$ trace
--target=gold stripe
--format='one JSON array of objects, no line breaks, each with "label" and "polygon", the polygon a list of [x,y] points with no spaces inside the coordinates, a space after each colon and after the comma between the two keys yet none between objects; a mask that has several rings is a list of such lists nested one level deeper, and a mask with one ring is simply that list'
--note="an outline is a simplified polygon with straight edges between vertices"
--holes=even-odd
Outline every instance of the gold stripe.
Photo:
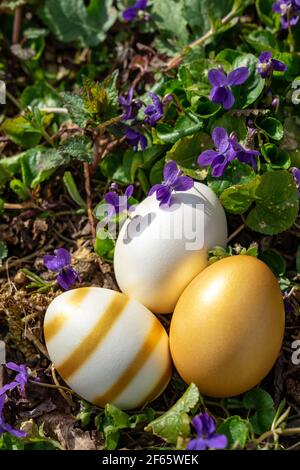
[{"label": "gold stripe", "polygon": [[92,292],[91,288],[89,287],[80,287],[82,288],[77,288],[71,291],[71,293],[68,297],[67,300],[68,304],[72,304],[78,306],[90,292]]},{"label": "gold stripe", "polygon": [[124,295],[116,293],[112,301],[108,306],[90,332],[82,341],[67,359],[60,365],[56,367],[56,368],[60,374],[65,380],[69,378],[79,369],[80,369],[87,360],[105,338],[113,326],[116,321],[122,313],[129,299]]},{"label": "gold stripe", "polygon": [[152,327],[144,343],[141,348],[136,354],[131,363],[123,373],[111,387],[108,391],[92,400],[93,403],[100,406],[104,406],[108,403],[112,402],[115,398],[121,394],[138,373],[159,342],[160,338],[164,331],[162,326],[156,318],[153,323]]},{"label": "gold stripe", "polygon": [[152,390],[141,402],[136,408],[138,409],[139,408],[146,405],[151,402],[159,396],[166,387],[171,378],[172,372],[172,368],[170,363],[169,362],[166,369],[157,383]]},{"label": "gold stripe", "polygon": [[63,313],[59,313],[61,314],[56,314],[53,318],[48,321],[45,322],[44,329],[44,334],[46,342],[51,341],[52,337],[56,335],[63,326],[67,320],[69,316]]}]

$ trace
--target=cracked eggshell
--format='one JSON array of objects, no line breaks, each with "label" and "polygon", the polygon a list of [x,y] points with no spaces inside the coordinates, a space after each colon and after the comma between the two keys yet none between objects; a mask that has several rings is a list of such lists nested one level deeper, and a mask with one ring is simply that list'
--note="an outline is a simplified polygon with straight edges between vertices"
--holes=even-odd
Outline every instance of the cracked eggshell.
[{"label": "cracked eggshell", "polygon": [[199,274],[184,291],[177,304],[171,321],[170,334],[170,343],[171,353],[176,369],[186,383],[195,383],[203,394],[214,397],[228,397],[238,395],[254,387],[268,374],[278,357],[283,339],[285,317],[282,295],[277,280],[272,272],[262,261],[250,256],[241,255],[225,258],[213,264]]},{"label": "cracked eggshell", "polygon": [[172,206],[168,209],[160,208],[155,194],[147,198],[138,205],[132,215],[133,219],[127,220],[121,229],[116,243],[114,259],[114,267],[116,279],[121,291],[130,297],[135,298],[152,311],[156,313],[172,313],[180,295],[192,279],[207,266],[207,251],[217,245],[225,247],[227,238],[227,225],[225,213],[215,193],[208,186],[197,182],[193,188],[185,192],[174,193]]},{"label": "cracked eggshell", "polygon": [[166,388],[171,376],[171,361],[167,333],[157,318],[146,308],[135,300],[129,298],[123,294],[107,289],[95,287],[84,287],[65,292],[53,300],[47,310],[44,322],[44,334],[50,358],[60,375],[72,389],[86,400],[96,405],[105,407],[106,403],[111,403],[123,409],[136,409],[155,399]]}]

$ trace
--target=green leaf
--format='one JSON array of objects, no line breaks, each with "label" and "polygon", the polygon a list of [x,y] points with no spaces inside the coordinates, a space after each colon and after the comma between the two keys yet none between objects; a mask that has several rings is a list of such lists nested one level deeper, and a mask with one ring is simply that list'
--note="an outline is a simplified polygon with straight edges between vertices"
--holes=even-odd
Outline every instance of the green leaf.
[{"label": "green leaf", "polygon": [[124,172],[131,183],[134,183],[135,178],[137,170],[142,166],[143,166],[143,163],[142,152],[136,152],[132,149],[128,149],[124,154],[123,159],[123,166]]},{"label": "green leaf", "polygon": [[165,413],[158,418],[148,424],[144,431],[149,431],[170,443],[176,444],[179,436],[186,437],[190,435],[190,429],[188,413],[194,409],[201,399],[199,391],[195,384],[191,384],[180,399]]},{"label": "green leaf", "polygon": [[118,94],[116,86],[116,82],[118,73],[116,70],[112,75],[107,77],[102,83],[90,79],[85,77],[83,81],[83,101],[85,108],[90,114],[95,115],[105,121],[116,116],[118,108]]},{"label": "green leaf", "polygon": [[61,94],[64,105],[68,110],[71,120],[80,127],[84,128],[90,116],[85,108],[83,98],[79,95],[70,92],[66,92]]},{"label": "green leaf", "polygon": [[82,161],[89,163],[92,163],[93,159],[93,155],[92,146],[91,140],[84,136],[75,136],[65,141],[60,147],[59,150],[63,155],[64,157],[67,156],[77,160]]},{"label": "green leaf", "polygon": [[255,434],[261,434],[270,429],[272,423],[275,416],[275,410],[273,401],[271,396],[265,391],[259,388],[250,391],[245,394],[243,398],[243,404],[245,408],[250,410],[254,410],[256,412],[250,418],[250,423],[252,424],[253,430]]},{"label": "green leaf", "polygon": [[11,190],[16,193],[19,198],[24,201],[30,199],[31,197],[31,193],[27,186],[20,180],[15,178],[11,180],[9,185]]},{"label": "green leaf", "polygon": [[269,50],[276,54],[279,47],[278,42],[275,36],[270,32],[272,31],[258,29],[260,30],[253,31],[249,34],[246,37],[246,41],[259,53],[260,53],[266,50]]},{"label": "green leaf", "polygon": [[37,145],[41,139],[42,135],[40,131],[31,124],[24,116],[18,116],[11,119],[6,119],[1,126],[1,129],[6,135],[10,140],[24,148],[29,148],[33,147]]},{"label": "green leaf", "polygon": [[183,15],[186,19],[190,28],[196,36],[202,36],[210,29],[211,25],[225,16],[231,11],[234,1],[232,0],[224,0],[221,2],[218,0],[183,0]]},{"label": "green leaf", "polygon": [[258,15],[262,22],[266,24],[268,26],[273,27],[274,25],[274,20],[275,14],[272,8],[273,3],[274,5],[274,0],[256,0],[256,7]]},{"label": "green leaf", "polygon": [[115,246],[115,242],[111,237],[109,231],[103,228],[98,228],[97,233],[96,240],[94,245],[94,249],[96,253],[99,257],[104,257],[107,259],[112,259],[113,255],[113,251]]},{"label": "green leaf", "polygon": [[289,169],[291,165],[291,163],[290,156],[288,152],[280,148],[276,145],[271,143],[267,143],[262,146],[261,151],[262,154],[266,160],[270,165],[272,169]]},{"label": "green leaf", "polygon": [[38,81],[31,85],[27,86],[23,91],[20,98],[20,103],[23,108],[29,106],[36,107],[55,107],[60,105],[61,99],[58,93],[44,81]]},{"label": "green leaf", "polygon": [[63,179],[65,185],[70,196],[78,206],[84,209],[86,208],[86,204],[84,200],[82,198],[79,192],[71,172],[67,170],[64,174]]},{"label": "green leaf", "polygon": [[258,128],[259,128],[266,133],[265,134],[274,140],[279,141],[283,138],[284,133],[283,126],[280,121],[275,118],[271,117],[262,117],[264,118],[259,118],[256,120],[256,124]]},{"label": "green leaf", "polygon": [[260,178],[261,177],[257,176],[248,183],[232,186],[224,190],[220,196],[220,200],[225,209],[230,212],[236,214],[242,214],[249,208],[252,203],[254,199],[254,194],[256,189],[260,183]]},{"label": "green leaf", "polygon": [[251,229],[264,234],[273,235],[284,231],[290,228],[294,223],[298,214],[299,202],[298,191],[293,177],[288,171],[282,170],[262,174],[260,183],[255,192],[256,207],[250,212],[246,219],[246,223]]},{"label": "green leaf", "polygon": [[235,160],[231,162],[224,172],[222,176],[218,178],[215,178],[210,175],[208,177],[208,185],[219,197],[223,191],[232,186],[237,185],[248,183],[252,181],[255,177],[255,172],[251,166],[241,162]]},{"label": "green leaf", "polygon": [[224,421],[218,428],[217,431],[218,433],[225,434],[228,440],[228,448],[236,448],[238,447],[243,449],[246,444],[249,432],[249,422],[243,419],[239,416],[231,416]]},{"label": "green leaf", "polygon": [[232,65],[232,69],[235,69],[239,67],[247,67],[249,71],[249,76],[245,83],[239,86],[236,86],[232,89],[236,99],[235,108],[245,108],[251,105],[258,99],[262,92],[264,88],[265,82],[257,72],[257,64],[258,60],[257,57],[251,54],[243,54],[235,59]]},{"label": "green leaf", "polygon": [[99,427],[103,431],[105,439],[105,448],[108,450],[115,450],[118,445],[120,435],[120,431],[123,429],[129,428],[133,429],[139,424],[153,419],[154,415],[154,411],[150,408],[146,408],[143,412],[135,414],[130,416],[126,413],[115,406],[110,404],[106,404],[104,412],[104,417]]},{"label": "green leaf", "polygon": [[57,149],[50,149],[43,146],[37,146],[23,153],[21,161],[22,179],[25,185],[34,189],[38,185],[50,177],[57,168],[64,164],[68,163],[68,159],[62,155]]},{"label": "green leaf", "polygon": [[238,139],[239,140],[243,140],[246,138],[247,134],[247,128],[245,122],[245,118],[239,116],[239,117],[232,115],[228,113],[224,113],[220,118],[217,118],[214,122],[213,127],[223,127],[227,130],[228,134],[232,133],[233,132],[237,135]]},{"label": "green leaf", "polygon": [[174,127],[164,123],[158,123],[156,129],[156,133],[160,141],[168,143],[175,143],[179,139],[186,136],[193,134],[199,131],[203,126],[203,122],[196,114],[191,111],[187,111],[184,115],[179,116],[176,122]]},{"label": "green leaf", "polygon": [[163,158],[155,163],[152,168],[149,175],[150,184],[152,185],[157,184],[162,182],[163,178],[163,170],[165,163],[165,158]]},{"label": "green leaf", "polygon": [[50,30],[61,42],[72,42],[77,41],[86,46],[96,46],[105,39],[106,33],[114,23],[117,15],[113,4],[113,0],[91,0],[87,8],[83,0],[46,0],[45,4],[39,8],[38,13],[41,18]]},{"label": "green leaf", "polygon": [[200,169],[197,163],[197,158],[201,152],[209,148],[212,148],[212,142],[210,138],[207,134],[201,132],[191,136],[185,137],[177,141],[170,150],[166,153],[166,160],[172,160],[177,162],[184,170],[186,174],[198,180],[203,180],[206,176],[207,172],[205,169],[204,171]]},{"label": "green leaf", "polygon": [[8,250],[6,242],[2,240],[0,240],[0,264],[6,257],[7,259],[8,254]]},{"label": "green leaf", "polygon": [[286,269],[286,264],[285,260],[282,255],[275,250],[273,249],[269,249],[264,251],[259,254],[259,259],[266,263],[273,272],[276,277],[279,277],[284,276]]},{"label": "green leaf", "polygon": [[10,180],[12,176],[16,175],[20,170],[20,166],[21,160],[23,153],[10,157],[0,159],[0,188],[4,186]]},{"label": "green leaf", "polygon": [[189,37],[187,27],[187,22],[183,15],[183,4],[177,0],[164,0],[154,2],[152,9],[152,17],[158,30],[162,32],[163,39],[165,40],[165,47],[167,48],[171,46],[174,47],[174,52],[188,43],[188,39]]}]

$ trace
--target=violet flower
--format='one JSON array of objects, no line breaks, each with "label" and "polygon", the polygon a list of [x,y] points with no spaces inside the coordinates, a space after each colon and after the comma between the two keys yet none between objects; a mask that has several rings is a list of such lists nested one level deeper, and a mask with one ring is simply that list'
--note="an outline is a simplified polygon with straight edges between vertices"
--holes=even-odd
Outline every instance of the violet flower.
[{"label": "violet flower", "polygon": [[65,248],[60,248],[54,251],[55,255],[45,255],[43,261],[46,268],[53,272],[58,273],[57,282],[62,288],[66,290],[70,289],[77,280],[81,283],[81,279],[79,275],[76,271],[71,265],[71,255]]},{"label": "violet flower", "polygon": [[119,195],[115,190],[107,192],[104,197],[107,207],[107,215],[105,219],[105,223],[108,223],[111,218],[112,217],[117,214],[123,213],[125,211],[127,212],[134,209],[129,203],[129,200],[133,193],[134,189],[134,185],[130,185],[125,189],[124,195]]},{"label": "violet flower", "polygon": [[155,184],[150,190],[148,195],[150,196],[154,193],[156,193],[156,199],[160,202],[159,206],[170,206],[172,199],[172,191],[186,191],[190,189],[194,186],[194,182],[192,178],[187,176],[184,176],[182,171],[178,168],[176,163],[173,161],[169,161],[164,167],[163,173],[164,179],[161,184]]},{"label": "violet flower", "polygon": [[[137,0],[135,3],[123,11],[123,19],[126,21],[131,21],[137,17],[139,16],[140,12],[144,12],[147,7],[147,4],[148,0]],[[144,19],[148,20],[150,16],[144,13]]]},{"label": "violet flower", "polygon": [[281,25],[282,29],[287,29],[291,26],[293,26],[297,24],[299,20],[300,4],[299,0],[280,0],[275,3],[272,6],[273,11],[281,15],[280,22],[281,20]]},{"label": "violet flower", "polygon": [[196,430],[197,436],[195,439],[191,439],[187,447],[188,450],[197,450],[218,449],[222,449],[226,448],[227,444],[227,437],[223,434],[219,434],[215,432],[216,428],[214,421],[207,413],[203,413],[194,417],[192,421],[193,426]]},{"label": "violet flower", "polygon": [[216,148],[216,150],[210,149],[202,152],[197,159],[198,164],[203,167],[211,165],[212,169],[212,176],[217,177],[221,176],[231,161],[236,158],[242,162],[252,166],[256,170],[257,166],[256,157],[260,155],[259,151],[246,149],[238,143],[237,139],[234,135],[229,137],[227,132],[224,128],[216,127],[212,133],[212,138]]},{"label": "violet flower", "polygon": [[130,120],[135,118],[142,104],[139,100],[133,100],[133,94],[134,90],[132,85],[128,92],[128,93],[127,97],[123,96],[124,95],[119,96],[119,105],[124,109],[124,113],[121,120],[125,121]]},{"label": "violet flower", "polygon": [[143,150],[147,147],[147,141],[145,137],[140,133],[132,128],[128,128],[126,131],[126,138],[128,143],[133,146],[134,150],[137,151],[139,147]]},{"label": "violet flower", "polygon": [[235,101],[235,98],[231,90],[231,87],[243,84],[247,80],[249,75],[249,71],[247,67],[239,67],[231,72],[227,75],[222,68],[214,69],[209,70],[208,74],[208,78],[213,88],[210,94],[210,98],[214,103],[222,105],[224,109],[231,109]]},{"label": "violet flower", "polygon": [[295,167],[294,167],[290,169],[292,170],[291,171],[295,179],[298,190],[299,198],[300,196],[300,169]]},{"label": "violet flower", "polygon": [[260,55],[258,60],[259,60],[257,67],[257,71],[259,75],[263,78],[267,78],[268,76],[272,75],[274,69],[276,71],[285,72],[287,69],[287,65],[282,62],[278,60],[272,58],[272,53],[267,51],[263,51]]},{"label": "violet flower", "polygon": [[152,98],[153,104],[149,105],[146,107],[144,112],[146,116],[144,121],[148,124],[153,127],[155,127],[157,122],[163,117],[163,104],[161,100],[155,93],[149,92],[149,94]]},{"label": "violet flower", "polygon": [[25,390],[25,386],[28,382],[28,378],[29,378],[26,365],[22,364],[18,365],[12,362],[9,362],[5,364],[7,368],[16,372],[17,372],[17,374],[12,382],[3,386],[0,390],[0,396],[5,394],[8,391],[10,391],[17,387],[20,387],[20,391],[23,396]]},{"label": "violet flower", "polygon": [[15,429],[9,424],[5,422],[3,415],[3,410],[5,402],[5,395],[0,395],[0,437],[1,437],[3,433],[7,432],[13,435],[18,438],[22,438],[26,437],[26,433],[23,431]]}]

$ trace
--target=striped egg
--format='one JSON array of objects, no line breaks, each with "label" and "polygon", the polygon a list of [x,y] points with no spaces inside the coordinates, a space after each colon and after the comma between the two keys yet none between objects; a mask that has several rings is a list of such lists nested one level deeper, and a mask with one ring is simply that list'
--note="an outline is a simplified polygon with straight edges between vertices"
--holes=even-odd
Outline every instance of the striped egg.
[{"label": "striped egg", "polygon": [[139,408],[145,404],[152,401],[162,393],[171,378],[171,363],[167,333],[159,321],[149,310],[134,299],[129,299],[126,295],[108,289],[95,287],[84,287],[65,292],[53,300],[47,310],[44,322],[44,334],[49,355],[56,369],[67,384],[78,394],[91,403],[103,407],[109,402],[123,409]]}]

